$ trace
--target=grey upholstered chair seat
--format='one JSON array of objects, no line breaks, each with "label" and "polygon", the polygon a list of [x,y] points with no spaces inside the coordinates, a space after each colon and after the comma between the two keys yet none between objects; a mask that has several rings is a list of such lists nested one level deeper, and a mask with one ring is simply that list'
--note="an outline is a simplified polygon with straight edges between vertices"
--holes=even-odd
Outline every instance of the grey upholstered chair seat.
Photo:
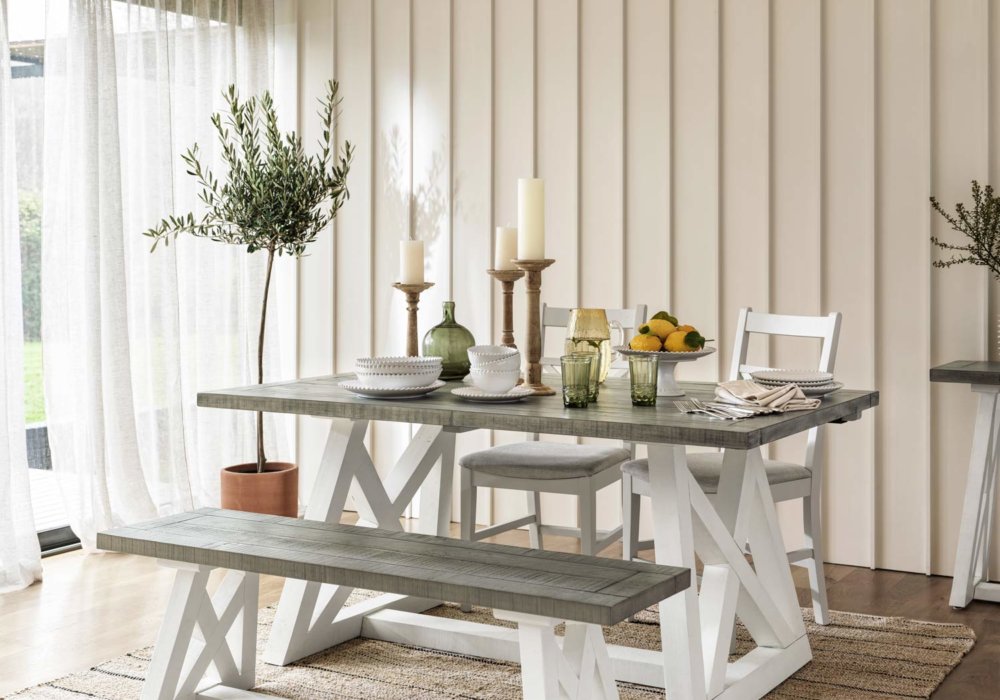
[{"label": "grey upholstered chair seat", "polygon": [[618,465],[630,458],[629,451],[619,447],[569,444],[537,441],[532,441],[499,446],[463,456],[459,461],[461,466],[472,471],[513,478],[546,479],[566,479],[593,476]]},{"label": "grey upholstered chair seat", "polygon": [[[710,494],[717,494],[724,455],[720,452],[687,454],[687,460],[689,469],[704,492]],[[769,483],[773,486],[779,484],[811,478],[811,473],[805,467],[791,463],[772,460],[763,460]],[[649,468],[647,459],[627,461],[622,467],[622,471],[629,474],[633,477],[648,482],[649,480]]]}]

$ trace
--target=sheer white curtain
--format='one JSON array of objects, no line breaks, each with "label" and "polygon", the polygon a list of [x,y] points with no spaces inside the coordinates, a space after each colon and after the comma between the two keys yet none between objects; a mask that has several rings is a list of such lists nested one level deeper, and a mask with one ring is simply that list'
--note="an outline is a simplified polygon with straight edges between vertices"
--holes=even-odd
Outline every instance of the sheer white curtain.
[{"label": "sheer white curtain", "polygon": [[[247,95],[270,87],[273,23],[271,0],[213,0],[175,1],[50,0],[47,6],[45,164],[43,203],[43,340],[47,410],[53,467],[59,476],[73,529],[89,547],[97,531],[109,526],[218,502],[218,469],[253,459],[253,414],[195,408],[198,390],[250,383],[264,260],[240,249],[204,241],[183,240],[149,254],[149,240],[140,234],[168,214],[197,209],[196,190],[178,155],[196,141],[209,164],[215,160],[216,147],[209,116],[222,107],[221,90],[233,82]],[[284,454],[288,421],[268,421],[270,455]],[[272,331],[268,349],[269,368],[278,367],[278,344]]]},{"label": "sheer white curtain", "polygon": [[0,482],[0,592],[24,587],[41,578],[39,543],[36,535],[29,491],[23,401],[23,338],[21,296],[20,242],[15,164],[10,55],[8,43],[6,0],[0,0],[0,334]]}]

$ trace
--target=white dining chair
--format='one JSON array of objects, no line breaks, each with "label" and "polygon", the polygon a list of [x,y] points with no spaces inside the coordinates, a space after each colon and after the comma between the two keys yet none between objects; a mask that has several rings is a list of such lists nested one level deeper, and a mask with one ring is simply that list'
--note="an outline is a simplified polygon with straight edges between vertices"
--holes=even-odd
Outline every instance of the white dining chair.
[{"label": "white dining chair", "polygon": [[[804,548],[788,552],[789,562],[808,569],[816,623],[824,625],[829,621],[823,564],[824,560],[821,510],[823,477],[823,453],[824,425],[809,431],[804,459],[801,464],[765,459],[765,469],[775,502],[803,499]],[[730,379],[749,378],[749,372],[768,368],[746,364],[751,334],[816,338],[823,341],[818,370],[833,373],[841,320],[841,313],[813,317],[760,313],[744,307],[739,315]],[[653,546],[651,541],[638,541],[640,496],[649,496],[649,468],[647,459],[629,461],[622,465],[623,479],[623,557],[629,561],[642,549],[648,549]],[[717,492],[723,461],[723,452],[687,454],[689,470],[711,500]]]},{"label": "white dining chair", "polygon": [[[464,540],[480,540],[527,524],[531,547],[540,549],[543,545],[543,533],[577,536],[582,554],[593,555],[621,538],[621,525],[609,531],[597,531],[596,496],[598,491],[621,480],[620,465],[635,456],[634,446],[579,445],[539,441],[539,434],[531,434],[528,441],[504,445],[465,455],[459,460],[461,488],[460,532]],[[476,530],[476,495],[479,486],[524,491],[527,496],[527,516]],[[540,493],[569,494],[577,497],[577,527],[571,528],[542,524]],[[618,321],[628,333],[645,321],[646,305],[639,305],[632,309],[610,309],[606,311],[609,321]],[[543,325],[550,328],[567,325],[571,309],[545,306],[542,316]],[[544,354],[545,334],[542,338]]]}]

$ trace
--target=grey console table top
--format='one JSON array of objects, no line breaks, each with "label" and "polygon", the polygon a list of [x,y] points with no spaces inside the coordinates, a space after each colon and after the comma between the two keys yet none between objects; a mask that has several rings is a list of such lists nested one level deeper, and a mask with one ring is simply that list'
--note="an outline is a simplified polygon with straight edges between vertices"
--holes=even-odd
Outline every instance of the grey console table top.
[{"label": "grey console table top", "polygon": [[[463,385],[457,381],[423,398],[406,400],[378,400],[361,398],[338,386],[341,381],[354,378],[353,374],[336,375],[198,393],[198,406],[338,418],[438,425],[458,430],[485,429],[595,437],[646,443],[666,443],[749,450],[826,423],[859,419],[862,412],[879,404],[879,392],[864,390],[841,390],[825,398],[819,409],[758,417],[737,421],[722,421],[680,413],[671,399],[659,398],[656,407],[632,407],[627,379],[610,379],[602,387],[597,404],[585,409],[564,409],[557,375],[545,380],[558,391],[555,397],[531,397],[517,404],[481,404],[466,402],[452,395],[449,390]],[[714,383],[680,383],[687,395],[705,400],[713,396]]]},{"label": "grey console table top", "polygon": [[604,625],[613,624],[690,586],[689,569],[453,539],[449,538],[208,508],[99,533],[97,545],[102,549],[190,563],[355,587],[436,600],[467,603],[504,610]]},{"label": "grey console table top", "polygon": [[987,385],[1000,385],[1000,362],[961,360],[952,362],[930,369],[930,381],[936,382],[974,384]]}]

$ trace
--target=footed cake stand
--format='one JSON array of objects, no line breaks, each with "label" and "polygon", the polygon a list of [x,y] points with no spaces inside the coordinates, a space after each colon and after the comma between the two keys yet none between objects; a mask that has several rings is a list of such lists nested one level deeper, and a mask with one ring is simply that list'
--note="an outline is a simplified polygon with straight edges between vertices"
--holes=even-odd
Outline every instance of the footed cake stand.
[{"label": "footed cake stand", "polygon": [[706,347],[699,351],[684,352],[646,351],[633,350],[626,346],[619,346],[614,349],[623,356],[652,356],[658,359],[657,397],[680,397],[686,395],[676,381],[675,374],[676,367],[679,362],[693,361],[716,352],[715,347]]}]

